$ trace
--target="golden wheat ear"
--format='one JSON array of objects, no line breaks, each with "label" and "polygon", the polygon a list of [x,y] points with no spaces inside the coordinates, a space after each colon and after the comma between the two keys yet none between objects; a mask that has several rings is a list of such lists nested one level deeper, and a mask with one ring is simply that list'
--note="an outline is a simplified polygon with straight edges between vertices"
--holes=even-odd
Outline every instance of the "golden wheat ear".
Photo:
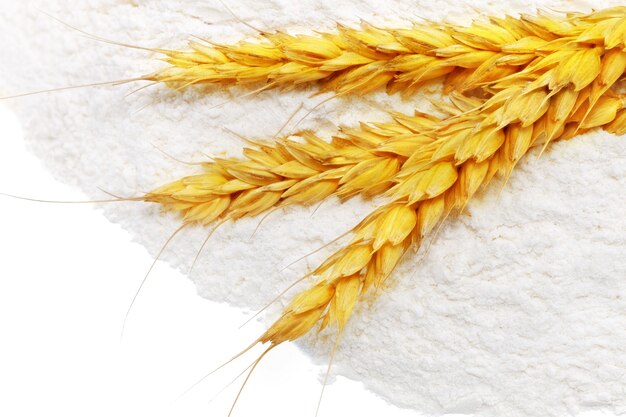
[{"label": "golden wheat ear", "polygon": [[147,76],[149,81],[162,82],[177,88],[198,84],[213,83],[223,85],[265,84],[264,89],[277,87],[288,89],[311,83],[322,83],[322,91],[332,91],[338,94],[364,94],[386,86],[389,93],[401,92],[411,96],[423,83],[446,76],[446,91],[470,91],[518,72],[545,55],[577,42],[602,43],[610,49],[618,45],[624,32],[618,22],[626,16],[625,8],[617,8],[607,12],[599,12],[588,14],[523,16],[519,18],[493,18],[475,23],[467,27],[428,23],[417,25],[411,28],[380,28],[364,23],[358,28],[350,28],[339,24],[335,33],[320,33],[314,36],[263,32],[255,41],[245,41],[231,45],[218,45],[205,41],[190,40],[187,50],[163,52],[164,60],[169,66]]},{"label": "golden wheat ear", "polygon": [[255,216],[290,205],[312,205],[332,195],[345,199],[358,195],[368,198],[382,194],[393,185],[393,179],[407,159],[418,150],[435,142],[432,132],[439,119],[420,112],[411,116],[394,114],[392,121],[385,123],[362,123],[358,128],[344,128],[329,142],[323,141],[311,132],[300,132],[300,142],[293,139],[280,139],[270,145],[250,140],[252,146],[244,149],[244,159],[217,159],[203,164],[201,173],[180,179],[153,190],[144,196],[144,201],[159,203],[165,210],[181,213],[184,223],[195,223],[205,225],[222,220],[236,220],[243,217]]},{"label": "golden wheat ear", "polygon": [[273,323],[258,341],[275,345],[298,339],[318,326],[319,331],[332,325],[342,334],[358,300],[366,296],[371,288],[381,288],[409,248],[418,245],[450,212],[459,208],[477,191],[480,185],[489,180],[488,174],[489,160],[480,165],[468,160],[462,166],[443,171],[435,164],[421,170],[423,180],[416,187],[421,197],[411,203],[406,197],[381,207],[368,216],[351,231],[352,241],[329,257],[309,274],[317,277],[316,284],[295,296],[285,309],[279,319]]}]

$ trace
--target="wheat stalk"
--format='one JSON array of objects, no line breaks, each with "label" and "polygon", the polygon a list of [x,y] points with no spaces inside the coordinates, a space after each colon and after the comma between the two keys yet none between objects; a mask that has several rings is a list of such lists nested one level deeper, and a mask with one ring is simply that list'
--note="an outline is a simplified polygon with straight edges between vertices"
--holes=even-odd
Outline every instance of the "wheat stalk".
[{"label": "wheat stalk", "polygon": [[626,7],[617,7],[588,14],[572,13],[562,16],[546,15],[494,18],[465,27],[443,24],[427,23],[404,29],[382,29],[363,22],[359,30],[339,25],[336,33],[323,33],[316,35],[290,35],[282,32],[263,33],[254,41],[241,42],[235,45],[217,45],[201,41],[190,41],[188,51],[160,50],[169,66],[142,78],[156,82],[163,82],[178,88],[201,83],[218,83],[223,85],[265,83],[264,88],[280,87],[287,88],[318,81],[324,83],[324,89],[338,94],[353,93],[364,94],[385,86],[390,93],[401,92],[409,96],[426,82],[447,75],[446,88],[467,91],[503,77],[517,73],[520,69],[547,55],[560,50],[572,43],[581,42],[603,45],[610,49],[621,43],[626,29]]}]

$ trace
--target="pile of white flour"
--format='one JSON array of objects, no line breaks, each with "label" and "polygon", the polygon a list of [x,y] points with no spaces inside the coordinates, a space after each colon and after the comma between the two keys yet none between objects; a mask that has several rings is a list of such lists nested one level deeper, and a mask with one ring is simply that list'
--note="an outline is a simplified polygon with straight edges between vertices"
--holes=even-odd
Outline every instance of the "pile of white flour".
[{"label": "pile of white flour", "polygon": [[[427,414],[468,413],[489,416],[563,416],[598,407],[621,415],[626,409],[626,138],[595,132],[553,146],[541,159],[531,156],[521,164],[501,193],[497,184],[470,205],[468,215],[448,222],[429,248],[406,258],[387,289],[370,305],[361,304],[350,323],[333,367],[335,372],[360,381],[396,405],[410,407]],[[309,98],[314,89],[285,93],[274,91],[236,100],[245,90],[216,90],[207,96],[191,90],[179,95],[160,85],[126,96],[142,84],[88,88],[24,98],[10,102],[22,121],[29,146],[58,178],[75,185],[92,197],[103,197],[98,187],[119,195],[134,196],[181,176],[196,172],[196,168],[175,161],[154,147],[183,160],[203,160],[203,154],[237,156],[244,143],[226,129],[255,138],[271,138],[303,102],[302,115],[322,98]],[[0,96],[50,88],[127,78],[147,73],[162,65],[148,52],[96,42],[40,13],[39,8],[76,27],[117,41],[152,47],[182,47],[190,34],[220,42],[234,42],[254,32],[236,20],[219,1],[56,0],[1,3],[0,50]],[[191,277],[203,297],[257,310],[331,252],[331,248],[281,272],[282,267],[348,230],[373,208],[372,203],[355,199],[343,205],[330,201],[313,214],[313,208],[290,208],[268,218],[253,239],[249,238],[260,219],[247,219],[223,226],[211,239]],[[234,13],[255,27],[300,32],[333,28],[335,21],[356,25],[361,18],[381,26],[406,26],[421,18],[467,23],[478,16],[535,11],[536,7],[582,11],[622,4],[618,1],[545,1],[314,0],[228,1]],[[385,107],[407,112],[422,104],[418,97],[408,102],[381,93],[373,96],[335,100],[312,113],[299,127],[319,130],[328,139],[336,126],[386,119]],[[125,203],[105,206],[106,216],[124,226],[155,255],[180,220],[162,215],[154,204]],[[195,228],[180,235],[163,258],[186,271],[208,231]],[[302,344],[316,359],[326,362],[330,339],[310,338]],[[214,106],[232,98],[226,106]]]}]

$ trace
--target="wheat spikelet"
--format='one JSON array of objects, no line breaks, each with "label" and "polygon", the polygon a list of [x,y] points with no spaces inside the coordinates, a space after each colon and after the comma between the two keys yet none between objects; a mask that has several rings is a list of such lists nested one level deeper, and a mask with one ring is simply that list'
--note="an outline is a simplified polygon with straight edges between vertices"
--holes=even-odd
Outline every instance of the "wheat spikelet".
[{"label": "wheat spikelet", "polygon": [[213,45],[197,41],[189,41],[189,51],[160,50],[169,66],[143,78],[180,87],[202,83],[237,84],[266,83],[265,88],[277,87],[288,88],[311,82],[323,82],[325,90],[343,94],[350,92],[363,94],[385,86],[390,93],[412,94],[425,82],[447,75],[447,88],[468,91],[517,72],[534,61],[577,42],[590,43],[612,49],[622,41],[626,30],[626,6],[587,14],[572,13],[562,16],[540,14],[536,16],[524,15],[517,19],[508,16],[475,23],[468,27],[428,23],[405,29],[383,29],[364,23],[359,30],[339,25],[336,33],[324,33],[313,36],[278,33],[264,33],[254,42],[241,42],[235,45]]}]

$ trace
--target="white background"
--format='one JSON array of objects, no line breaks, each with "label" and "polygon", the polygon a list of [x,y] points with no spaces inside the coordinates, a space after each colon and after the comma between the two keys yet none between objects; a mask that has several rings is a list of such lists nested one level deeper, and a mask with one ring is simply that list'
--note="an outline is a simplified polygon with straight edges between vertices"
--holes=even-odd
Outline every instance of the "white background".
[{"label": "white background", "polygon": [[[16,417],[47,416],[226,416],[242,380],[219,392],[260,353],[259,349],[232,363],[181,398],[176,398],[203,375],[244,347],[262,332],[262,326],[256,323],[237,329],[249,316],[238,310],[202,299],[196,295],[194,285],[178,272],[161,263],[156,266],[130,315],[124,338],[120,342],[120,332],[126,310],[152,259],[140,245],[131,242],[128,233],[108,221],[90,204],[45,204],[0,197],[0,384],[0,416]],[[321,385],[319,376],[324,370],[314,366],[294,346],[282,346],[271,353],[258,367],[235,410],[233,416],[314,416]],[[0,192],[51,200],[82,200],[85,196],[54,180],[24,148],[21,126],[6,102],[0,102]],[[335,383],[327,387],[319,417],[347,415],[403,417],[417,416],[417,412],[397,409],[366,391],[356,382],[338,377]]]}]

